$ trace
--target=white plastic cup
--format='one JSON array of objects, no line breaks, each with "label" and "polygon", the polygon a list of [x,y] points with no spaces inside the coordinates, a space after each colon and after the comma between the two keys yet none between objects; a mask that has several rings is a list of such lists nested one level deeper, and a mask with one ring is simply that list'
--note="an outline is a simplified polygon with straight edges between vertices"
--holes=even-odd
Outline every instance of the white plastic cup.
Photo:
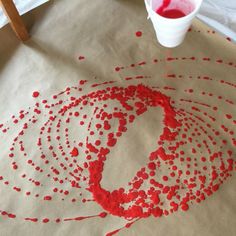
[{"label": "white plastic cup", "polygon": [[198,12],[200,8],[201,4],[203,0],[172,0],[166,10],[173,9],[178,9],[185,13],[185,16],[180,18],[167,18],[160,15],[156,13],[156,10],[160,8],[163,4],[163,0],[145,0],[145,3],[148,14],[148,18],[150,18],[153,24],[156,33],[157,39],[161,45],[170,48],[176,47],[182,43],[189,28],[190,28],[192,21]]}]

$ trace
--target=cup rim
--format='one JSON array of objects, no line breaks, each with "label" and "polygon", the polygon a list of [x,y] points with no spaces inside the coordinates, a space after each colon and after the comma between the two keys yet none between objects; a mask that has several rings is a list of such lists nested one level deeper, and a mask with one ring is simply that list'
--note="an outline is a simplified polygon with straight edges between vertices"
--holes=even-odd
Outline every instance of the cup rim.
[{"label": "cup rim", "polygon": [[145,0],[147,3],[149,7],[152,12],[152,13],[156,14],[159,18],[165,21],[169,21],[169,22],[173,21],[177,22],[175,21],[180,21],[184,19],[190,18],[196,14],[199,10],[203,1],[204,0],[200,0],[198,4],[193,11],[189,14],[185,16],[178,18],[170,18],[164,17],[157,13],[153,10],[150,4],[150,0]]}]

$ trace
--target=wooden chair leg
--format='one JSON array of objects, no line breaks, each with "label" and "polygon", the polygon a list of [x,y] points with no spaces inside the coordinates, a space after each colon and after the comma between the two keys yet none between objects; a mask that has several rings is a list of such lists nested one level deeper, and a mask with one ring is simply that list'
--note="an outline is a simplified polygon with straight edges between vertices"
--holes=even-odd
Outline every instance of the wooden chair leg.
[{"label": "wooden chair leg", "polygon": [[0,5],[1,5],[4,12],[8,18],[10,22],[12,28],[15,32],[17,36],[20,40],[25,41],[29,39],[29,35],[23,22],[12,0],[0,0]]}]

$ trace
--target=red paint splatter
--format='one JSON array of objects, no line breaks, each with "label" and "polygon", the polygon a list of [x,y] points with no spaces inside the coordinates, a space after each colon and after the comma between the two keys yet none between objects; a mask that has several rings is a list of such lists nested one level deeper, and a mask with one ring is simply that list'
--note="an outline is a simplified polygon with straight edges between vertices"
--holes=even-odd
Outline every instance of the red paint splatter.
[{"label": "red paint splatter", "polygon": [[77,148],[75,146],[70,153],[72,157],[77,157],[79,154],[79,152]]},{"label": "red paint splatter", "polygon": [[[129,221],[152,216],[157,217],[166,216],[179,210],[187,211],[195,201],[199,203],[218,190],[225,180],[229,178],[235,170],[234,150],[232,146],[236,144],[234,127],[236,123],[235,118],[231,113],[235,105],[226,94],[213,94],[210,89],[212,83],[228,89],[235,89],[235,84],[227,81],[205,76],[179,75],[174,72],[167,77],[174,78],[166,81],[184,82],[186,86],[181,93],[181,98],[175,98],[176,89],[173,85],[149,87],[139,82],[151,77],[146,75],[134,75],[127,77],[127,83],[133,84],[122,87],[116,85],[114,81],[90,85],[83,81],[76,87],[67,88],[62,92],[53,96],[52,99],[43,100],[27,111],[22,111],[5,124],[0,124],[0,131],[3,139],[9,135],[8,131],[18,128],[19,132],[13,137],[6,157],[10,159],[11,174],[19,174],[18,183],[28,183],[29,189],[25,189],[23,184],[14,184],[9,176],[0,176],[0,184],[17,194],[22,194],[27,199],[38,199],[46,205],[51,203],[52,197],[71,204],[88,204],[95,201],[103,208],[103,212],[88,216],[59,217],[37,216],[26,217],[23,210],[17,217],[32,222],[54,223],[84,220],[97,217],[104,219],[108,215],[122,217]],[[125,188],[109,190],[102,185],[103,173],[106,160],[112,158],[111,151],[119,145],[119,140],[140,117],[151,109],[161,108],[163,112],[163,129],[156,139],[156,146],[148,155],[145,160],[145,164],[136,172]],[[183,57],[167,57],[164,62],[171,63],[183,60],[187,62],[214,63],[218,66],[226,66],[234,69],[235,64],[220,59],[216,61],[209,58]],[[189,80],[195,80],[199,83],[206,83],[205,90],[201,91],[187,87]],[[116,70],[131,70],[136,67],[146,66],[150,62],[140,61],[127,66],[121,66]],[[221,109],[220,105],[212,106],[209,100],[223,104],[227,112],[222,112],[222,119],[218,122],[216,118]],[[38,155],[32,156],[29,148],[25,142],[28,138]],[[17,215],[2,210],[0,214],[13,220]],[[125,226],[107,234],[112,235],[124,228],[128,228],[133,224],[128,222]],[[160,59],[151,60],[155,67],[162,63]],[[25,168],[24,164],[36,174],[31,176]],[[92,92],[84,92],[83,88],[90,88]],[[77,191],[78,198],[72,195],[73,190]],[[36,127],[40,127],[37,134],[35,131]],[[50,185],[50,190],[44,187]],[[204,99],[198,100],[199,95]],[[25,159],[25,163],[18,161]],[[43,196],[41,190],[45,190]]]}]

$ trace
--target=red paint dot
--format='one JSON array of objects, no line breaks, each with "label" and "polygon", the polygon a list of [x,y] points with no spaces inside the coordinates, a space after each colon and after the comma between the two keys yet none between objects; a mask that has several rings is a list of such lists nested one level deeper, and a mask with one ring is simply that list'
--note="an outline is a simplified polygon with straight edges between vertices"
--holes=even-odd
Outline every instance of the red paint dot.
[{"label": "red paint dot", "polygon": [[86,58],[83,56],[79,56],[78,59],[80,60],[84,60]]},{"label": "red paint dot", "polygon": [[148,168],[151,170],[155,170],[156,168],[156,164],[153,162],[152,162],[148,164]]},{"label": "red paint dot", "polygon": [[77,148],[75,146],[72,151],[70,153],[72,157],[77,157],[79,154],[79,152]]},{"label": "red paint dot", "polygon": [[13,165],[13,169],[16,169],[14,170],[18,169],[18,166],[17,165]]},{"label": "red paint dot", "polygon": [[102,218],[105,218],[107,215],[107,213],[105,212],[103,212],[98,215]]},{"label": "red paint dot", "polygon": [[168,181],[168,177],[167,176],[163,176],[163,180],[166,181]]},{"label": "red paint dot", "polygon": [[48,201],[52,200],[52,197],[50,196],[46,196],[45,195],[44,200]]},{"label": "red paint dot", "polygon": [[36,98],[38,97],[40,93],[38,91],[34,91],[32,95],[35,99]]},{"label": "red paint dot", "polygon": [[16,215],[12,214],[8,214],[8,217],[11,218],[16,218]]},{"label": "red paint dot", "polygon": [[41,221],[44,223],[48,223],[49,221],[49,219],[47,218],[45,218]]},{"label": "red paint dot", "polygon": [[137,31],[136,34],[137,37],[141,37],[142,36],[142,32],[141,31]]},{"label": "red paint dot", "polygon": [[182,204],[181,208],[183,211],[187,211],[189,208],[188,204],[184,203],[186,204]]},{"label": "red paint dot", "polygon": [[79,115],[79,112],[75,112],[74,115],[76,117],[80,116]]}]

